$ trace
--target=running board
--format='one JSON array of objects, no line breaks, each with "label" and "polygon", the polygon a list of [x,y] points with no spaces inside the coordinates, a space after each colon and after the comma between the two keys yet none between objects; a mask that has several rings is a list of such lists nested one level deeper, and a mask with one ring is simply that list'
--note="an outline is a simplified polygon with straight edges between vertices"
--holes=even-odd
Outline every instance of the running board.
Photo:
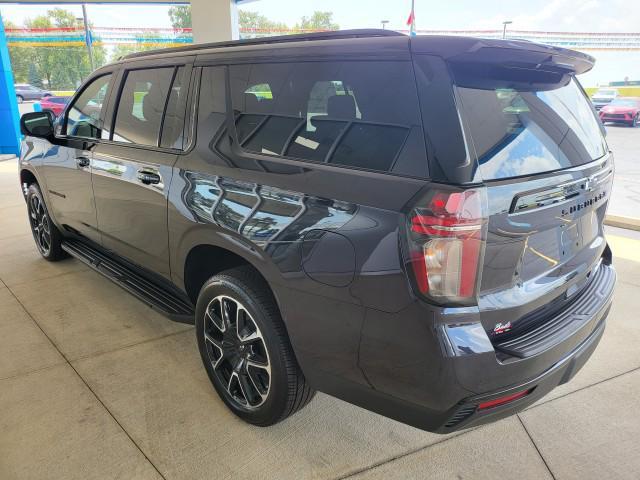
[{"label": "running board", "polygon": [[65,240],[62,245],[62,249],[94,270],[102,274],[151,307],[176,322],[194,324],[194,308],[189,302],[170,290],[148,280],[129,267],[86,244],[76,240]]}]

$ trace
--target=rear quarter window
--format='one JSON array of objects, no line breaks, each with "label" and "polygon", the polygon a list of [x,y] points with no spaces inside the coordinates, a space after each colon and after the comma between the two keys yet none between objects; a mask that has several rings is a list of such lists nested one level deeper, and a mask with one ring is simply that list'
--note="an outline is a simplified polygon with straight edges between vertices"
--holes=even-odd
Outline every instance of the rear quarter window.
[{"label": "rear quarter window", "polygon": [[428,174],[426,152],[412,62],[396,61],[361,61],[345,62],[319,61],[272,64],[232,65],[229,70],[236,131],[241,147],[247,151],[347,167],[424,177]]}]

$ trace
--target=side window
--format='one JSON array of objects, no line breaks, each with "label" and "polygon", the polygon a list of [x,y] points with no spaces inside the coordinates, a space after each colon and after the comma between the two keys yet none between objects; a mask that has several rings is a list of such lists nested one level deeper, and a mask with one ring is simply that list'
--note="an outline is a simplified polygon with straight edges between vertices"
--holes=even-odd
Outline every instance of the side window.
[{"label": "side window", "polygon": [[170,148],[182,149],[185,119],[185,98],[187,94],[188,86],[186,83],[184,67],[179,67],[176,71],[169,95],[164,120],[162,124],[162,128],[160,146]]},{"label": "side window", "polygon": [[88,85],[69,108],[64,130],[68,136],[94,139],[101,138],[101,135],[103,126],[100,119],[102,110],[104,106],[112,76],[109,74],[98,78]]},{"label": "side window", "polygon": [[114,141],[151,146],[158,146],[163,115],[166,107],[175,67],[128,71],[120,97],[116,115],[113,137]]},{"label": "side window", "polygon": [[254,95],[258,101],[263,100],[269,100],[273,98],[270,86],[266,84],[261,84],[252,86],[247,89],[245,93]]},{"label": "side window", "polygon": [[[427,163],[415,83],[411,63],[398,61],[365,61],[361,62],[324,62],[236,65],[230,67],[232,101],[236,120],[236,132],[241,146],[247,151],[351,167],[411,174],[417,171],[426,175]],[[405,168],[407,162],[421,163],[420,168]],[[402,156],[413,158],[398,162]],[[403,165],[400,169],[395,169],[396,164]]]}]

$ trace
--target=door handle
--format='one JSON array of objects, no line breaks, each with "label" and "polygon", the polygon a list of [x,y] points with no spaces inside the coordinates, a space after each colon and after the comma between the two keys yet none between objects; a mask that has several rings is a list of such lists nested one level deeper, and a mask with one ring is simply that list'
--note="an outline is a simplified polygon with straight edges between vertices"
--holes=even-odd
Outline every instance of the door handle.
[{"label": "door handle", "polygon": [[84,156],[79,156],[81,157],[76,157],[76,161],[78,166],[81,167],[88,167],[90,164],[90,160],[89,158]]},{"label": "door handle", "polygon": [[154,184],[158,184],[161,182],[161,178],[159,174],[153,172],[143,171],[138,171],[137,176],[138,180],[142,183],[146,185]]}]

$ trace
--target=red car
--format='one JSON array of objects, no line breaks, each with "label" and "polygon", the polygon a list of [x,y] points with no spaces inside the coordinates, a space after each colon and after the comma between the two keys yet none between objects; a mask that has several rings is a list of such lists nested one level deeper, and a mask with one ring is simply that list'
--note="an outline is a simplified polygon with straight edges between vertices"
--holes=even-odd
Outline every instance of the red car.
[{"label": "red car", "polygon": [[624,123],[634,127],[638,126],[640,123],[640,98],[620,97],[615,99],[610,103],[599,111],[600,120],[604,123],[609,122]]},{"label": "red car", "polygon": [[61,114],[71,98],[70,96],[52,96],[42,99],[40,102],[42,110],[49,110],[53,112],[57,116]]}]

